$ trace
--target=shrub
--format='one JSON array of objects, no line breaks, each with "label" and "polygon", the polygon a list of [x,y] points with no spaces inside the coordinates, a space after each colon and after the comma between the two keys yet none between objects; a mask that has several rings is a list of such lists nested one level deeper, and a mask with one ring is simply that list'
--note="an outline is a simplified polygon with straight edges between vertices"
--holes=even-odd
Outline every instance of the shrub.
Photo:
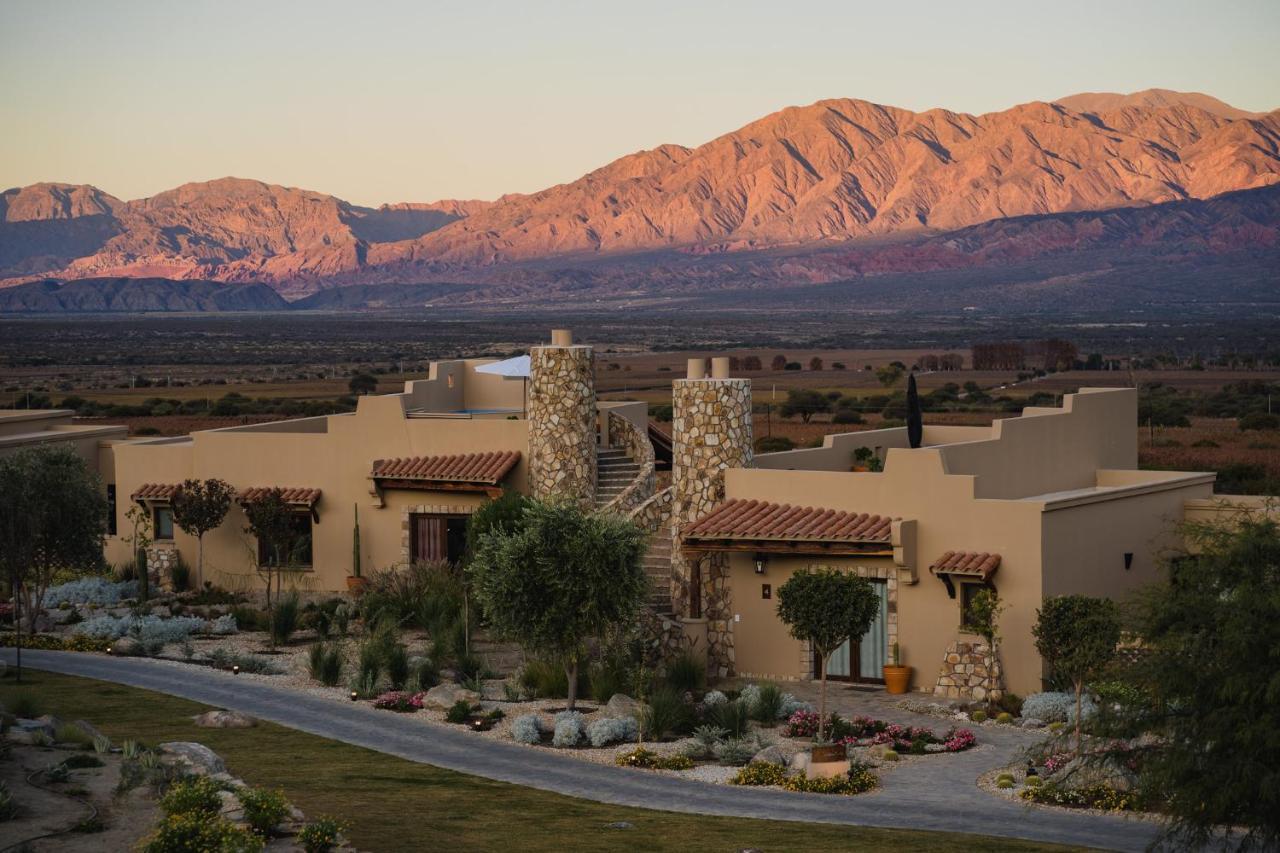
[{"label": "shrub", "polygon": [[236,793],[243,808],[246,821],[254,832],[263,836],[269,835],[289,814],[289,804],[282,791],[265,789],[242,789]]},{"label": "shrub", "polygon": [[153,615],[139,616],[129,615],[118,618],[103,614],[85,620],[74,627],[73,633],[99,639],[114,640],[129,634],[144,644],[156,642],[165,643],[181,642],[192,634],[204,631],[205,621],[197,617],[183,616],[165,618]]},{"label": "shrub", "polygon": [[235,616],[231,614],[225,614],[209,622],[206,627],[207,632],[213,635],[220,636],[232,635],[238,633],[238,625]]},{"label": "shrub", "polygon": [[306,853],[329,853],[338,843],[340,834],[346,830],[346,825],[331,817],[321,817],[307,824],[298,831],[297,840]]},{"label": "shrub", "polygon": [[441,680],[439,668],[430,658],[420,658],[414,668],[413,680],[418,690],[425,691],[439,684]]},{"label": "shrub", "polygon": [[838,425],[861,424],[865,421],[858,412],[848,409],[843,409],[836,412],[832,419],[832,423]]},{"label": "shrub", "polygon": [[191,569],[180,556],[170,567],[169,573],[172,587],[175,592],[184,592],[190,589],[190,583]]},{"label": "shrub", "polygon": [[455,724],[464,724],[468,722],[473,712],[473,705],[467,700],[461,699],[457,701],[447,710],[445,718],[447,722]]},{"label": "shrub", "polygon": [[[1042,692],[1027,696],[1022,705],[1022,716],[1042,720],[1048,723],[1059,722],[1073,722],[1075,717],[1075,698],[1073,694],[1062,692]],[[1086,720],[1096,712],[1096,704],[1086,696],[1082,701],[1082,715]]]},{"label": "shrub", "polygon": [[614,694],[629,692],[630,682],[624,667],[605,663],[601,663],[592,667],[589,671],[590,694],[595,701],[601,703],[607,703]]},{"label": "shrub", "polygon": [[725,703],[729,700],[724,693],[718,690],[711,690],[705,694],[702,701],[704,705],[708,707]]},{"label": "shrub", "polygon": [[675,755],[659,757],[654,763],[653,768],[657,769],[677,771],[692,769],[694,766],[694,761],[685,755]]},{"label": "shrub", "polygon": [[680,694],[670,687],[665,687],[654,691],[641,712],[640,725],[647,739],[660,740],[672,735],[687,731],[692,724],[692,713]]},{"label": "shrub", "polygon": [[238,605],[233,607],[230,614],[242,631],[264,631],[268,623],[268,617],[266,613],[254,607],[247,605]]},{"label": "shrub", "polygon": [[637,720],[633,717],[607,718],[593,721],[586,728],[586,736],[593,747],[599,748],[613,743],[634,741],[637,737],[639,729]]},{"label": "shrub", "polygon": [[1019,794],[1025,800],[1036,803],[1074,808],[1085,808],[1112,811],[1135,810],[1139,805],[1139,797],[1131,792],[1120,791],[1106,784],[1097,784],[1075,789],[1068,789],[1055,785],[1042,784],[1037,786],[1027,786]]},{"label": "shrub", "polygon": [[744,786],[781,786],[786,783],[788,775],[787,770],[781,766],[770,762],[756,761],[748,764],[729,779],[729,784]]},{"label": "shrub", "polygon": [[636,748],[615,757],[615,764],[618,766],[640,768],[654,768],[659,758],[658,754],[643,747]]},{"label": "shrub", "polygon": [[113,582],[102,576],[92,576],[50,587],[46,593],[45,606],[55,608],[60,607],[64,604],[92,604],[102,607],[115,607],[125,600],[138,597],[138,584],[136,580]]},{"label": "shrub", "polygon": [[77,725],[65,723],[56,727],[54,740],[59,743],[74,744],[83,749],[91,749],[93,742],[93,736]]},{"label": "shrub", "polygon": [[[521,685],[537,698],[566,698],[568,694],[568,678],[563,666],[551,661],[540,659],[533,659],[526,662],[521,671],[519,679]],[[586,695],[589,686],[587,674],[584,669],[579,676],[578,695]]]},{"label": "shrub", "polygon": [[713,748],[713,753],[720,764],[728,766],[741,766],[747,764],[757,751],[755,745],[742,738],[731,738],[716,744]]},{"label": "shrub", "polygon": [[80,769],[97,768],[105,766],[103,761],[95,755],[83,753],[78,753],[70,756],[63,760],[62,764],[69,769]]},{"label": "shrub", "polygon": [[1275,430],[1280,429],[1280,415],[1263,412],[1251,412],[1239,418],[1238,423],[1240,431],[1257,430]]},{"label": "shrub", "polygon": [[783,436],[766,436],[757,439],[755,449],[756,453],[768,453],[789,451],[795,449],[794,441],[787,437]]},{"label": "shrub", "polygon": [[204,812],[217,815],[221,808],[221,800],[219,796],[220,787],[215,781],[206,777],[198,776],[181,780],[171,785],[160,800],[160,806],[166,815],[171,816],[196,812]]},{"label": "shrub", "polygon": [[477,655],[464,652],[456,656],[454,667],[455,673],[455,680],[459,683],[470,683],[481,679],[489,672],[482,658]]},{"label": "shrub", "polygon": [[564,711],[556,714],[554,731],[552,741],[553,746],[564,748],[577,746],[585,738],[585,729],[582,715],[575,711]]},{"label": "shrub", "polygon": [[783,786],[788,790],[801,792],[848,795],[855,795],[874,789],[877,784],[877,779],[869,769],[861,766],[851,767],[848,775],[809,780],[803,775],[794,776],[787,779]]},{"label": "shrub", "polygon": [[1000,789],[1012,789],[1015,783],[1011,778],[999,778],[996,783],[996,787]]},{"label": "shrub", "polygon": [[153,834],[146,839],[142,848],[143,853],[189,853],[193,851],[216,851],[220,853],[260,853],[263,848],[262,840],[213,813],[196,812],[169,815],[159,825]]},{"label": "shrub", "polygon": [[982,710],[977,710],[970,713],[970,718],[973,722],[978,723],[984,722],[987,718],[986,712]]},{"label": "shrub", "polygon": [[665,673],[665,680],[668,686],[679,692],[692,692],[701,688],[705,680],[705,661],[700,659],[689,649],[683,649],[666,662]]},{"label": "shrub", "polygon": [[543,731],[540,719],[537,714],[526,714],[513,719],[510,730],[511,737],[518,742],[535,745],[541,743]]},{"label": "shrub", "polygon": [[730,737],[741,737],[748,730],[750,715],[747,700],[741,699],[712,706],[706,709],[704,716],[706,722],[726,731]]},{"label": "shrub", "polygon": [[785,735],[789,737],[807,738],[816,736],[819,728],[819,718],[816,712],[805,710],[798,710],[788,718]]},{"label": "shrub", "polygon": [[1025,783],[1028,787],[1040,787],[1043,783],[1043,779],[1038,775],[1034,775],[1030,776],[1026,776]]},{"label": "shrub", "polygon": [[1022,716],[1023,699],[1016,694],[1009,692],[1005,692],[995,704],[997,708],[1012,715],[1014,717]]},{"label": "shrub", "polygon": [[300,616],[299,596],[295,590],[275,601],[274,616],[270,624],[271,640],[276,645],[285,645],[299,626]]},{"label": "shrub", "polygon": [[[410,713],[419,710],[424,706],[421,694],[410,693],[401,691],[390,691],[377,697],[374,702],[374,707],[379,709],[390,710],[403,713]],[[467,705],[467,713],[461,721],[449,720],[451,722],[465,722],[470,712],[470,705],[461,700],[457,704]],[[449,713],[452,714],[452,708]]]},{"label": "shrub", "polygon": [[996,717],[996,723],[1009,724],[1013,722],[1013,716],[1007,712],[1000,712]]},{"label": "shrub", "polygon": [[694,729],[692,735],[692,743],[686,747],[685,752],[693,758],[709,759],[713,757],[715,747],[729,735],[725,729],[712,725],[701,725]]},{"label": "shrub", "polygon": [[336,644],[332,646],[322,643],[317,643],[309,649],[309,673],[312,679],[317,681],[326,686],[335,686],[340,683],[343,665],[341,650]]},{"label": "shrub", "polygon": [[803,711],[813,712],[814,708],[812,704],[798,699],[790,693],[784,693],[779,713],[779,719],[790,719],[796,712]]},{"label": "shrub", "polygon": [[384,650],[375,637],[371,637],[360,645],[358,655],[357,681],[360,685],[367,686],[371,692],[381,676],[384,657]]},{"label": "shrub", "polygon": [[895,762],[900,760],[900,754],[892,749],[885,749],[882,754],[882,759],[886,761]]}]

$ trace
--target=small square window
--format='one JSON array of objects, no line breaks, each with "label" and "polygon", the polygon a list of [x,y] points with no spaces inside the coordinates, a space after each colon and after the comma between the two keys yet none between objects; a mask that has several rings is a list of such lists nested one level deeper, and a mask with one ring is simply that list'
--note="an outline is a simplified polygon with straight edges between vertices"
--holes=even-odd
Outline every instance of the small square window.
[{"label": "small square window", "polygon": [[156,506],[153,511],[154,531],[154,538],[157,540],[172,540],[174,536],[172,508],[166,506]]}]

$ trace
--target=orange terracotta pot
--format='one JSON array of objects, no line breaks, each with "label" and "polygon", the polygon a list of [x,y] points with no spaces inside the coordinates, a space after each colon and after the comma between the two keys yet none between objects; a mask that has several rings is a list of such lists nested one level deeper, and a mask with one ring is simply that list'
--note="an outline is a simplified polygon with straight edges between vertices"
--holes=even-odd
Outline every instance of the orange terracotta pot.
[{"label": "orange terracotta pot", "polygon": [[883,670],[887,693],[892,694],[903,694],[908,691],[912,668],[908,666],[897,666],[885,665]]},{"label": "orange terracotta pot", "polygon": [[346,578],[348,591],[355,595],[361,594],[365,589],[368,583],[367,579],[363,577],[358,577],[350,576]]}]

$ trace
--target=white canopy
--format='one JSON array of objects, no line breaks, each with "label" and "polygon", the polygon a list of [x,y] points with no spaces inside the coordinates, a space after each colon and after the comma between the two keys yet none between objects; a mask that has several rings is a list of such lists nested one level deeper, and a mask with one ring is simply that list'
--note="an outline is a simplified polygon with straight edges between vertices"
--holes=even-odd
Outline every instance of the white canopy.
[{"label": "white canopy", "polygon": [[476,368],[476,373],[481,373],[497,375],[507,378],[520,378],[524,379],[530,377],[530,355],[523,355],[481,366]]}]

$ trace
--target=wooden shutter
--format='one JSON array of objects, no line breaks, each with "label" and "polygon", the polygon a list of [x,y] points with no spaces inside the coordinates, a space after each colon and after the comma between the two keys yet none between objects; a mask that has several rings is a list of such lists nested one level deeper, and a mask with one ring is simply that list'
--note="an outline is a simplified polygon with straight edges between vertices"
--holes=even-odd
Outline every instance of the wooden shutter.
[{"label": "wooden shutter", "polygon": [[412,518],[412,559],[416,562],[439,562],[447,559],[447,521],[446,517],[421,514],[414,514]]}]

